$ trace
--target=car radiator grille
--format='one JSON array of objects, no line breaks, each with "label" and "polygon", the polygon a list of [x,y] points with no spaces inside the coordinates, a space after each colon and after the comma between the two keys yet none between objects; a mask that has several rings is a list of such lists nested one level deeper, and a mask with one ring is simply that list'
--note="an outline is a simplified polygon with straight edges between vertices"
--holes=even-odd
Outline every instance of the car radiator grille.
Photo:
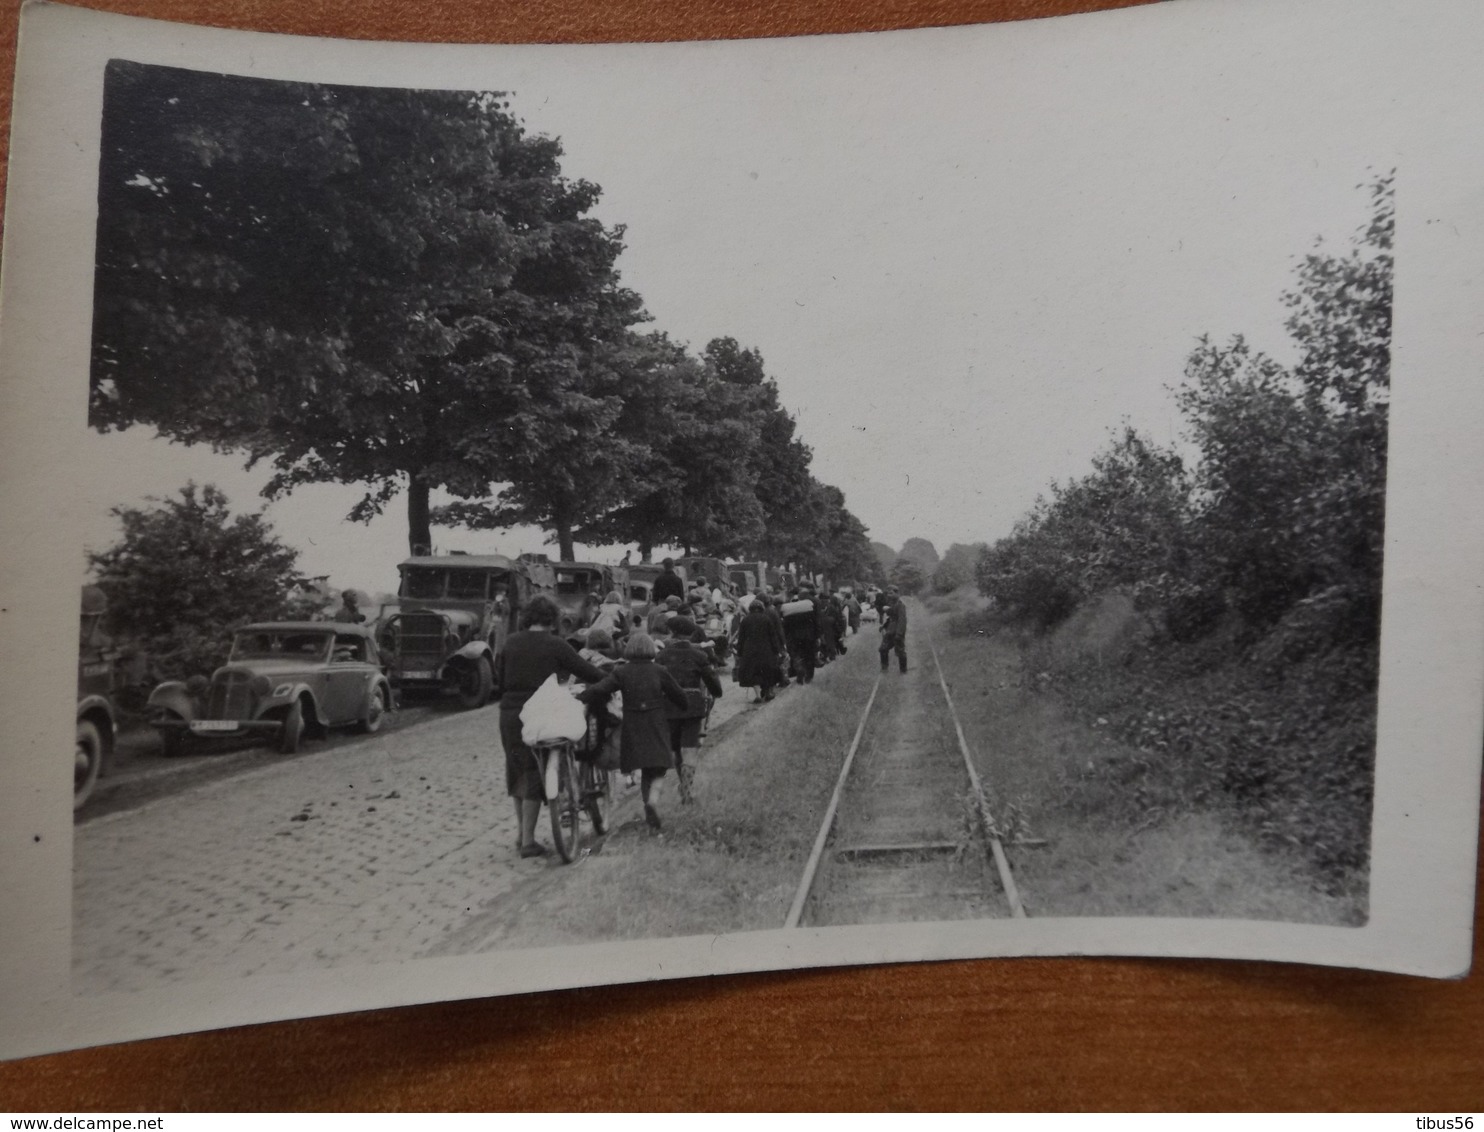
[{"label": "car radiator grille", "polygon": [[399,624],[398,649],[403,665],[433,667],[444,658],[446,650],[445,623],[441,616],[431,613],[409,613],[402,616]]},{"label": "car radiator grille", "polygon": [[251,674],[246,672],[229,672],[217,678],[211,688],[207,708],[206,719],[250,719],[252,713]]}]

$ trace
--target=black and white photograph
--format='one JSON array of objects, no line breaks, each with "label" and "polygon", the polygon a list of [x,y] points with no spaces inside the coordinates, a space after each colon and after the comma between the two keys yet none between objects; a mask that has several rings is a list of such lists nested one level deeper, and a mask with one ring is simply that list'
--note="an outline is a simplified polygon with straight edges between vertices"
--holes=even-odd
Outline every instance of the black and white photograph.
[{"label": "black and white photograph", "polygon": [[[36,7],[23,38],[3,296],[5,604],[16,611],[4,698],[2,906],[28,910],[8,944],[6,1055],[191,1028],[437,998],[775,967],[1019,954],[1119,953],[1288,959],[1449,976],[1467,967],[1479,790],[1481,468],[1478,314],[1459,291],[1484,240],[1479,161],[1462,141],[1482,115],[1468,44],[1484,45],[1484,19],[1446,1],[1424,32],[1397,3],[1177,3],[1011,26],[737,43],[467,49],[300,41]],[[73,663],[77,696],[71,802],[60,752]]]}]

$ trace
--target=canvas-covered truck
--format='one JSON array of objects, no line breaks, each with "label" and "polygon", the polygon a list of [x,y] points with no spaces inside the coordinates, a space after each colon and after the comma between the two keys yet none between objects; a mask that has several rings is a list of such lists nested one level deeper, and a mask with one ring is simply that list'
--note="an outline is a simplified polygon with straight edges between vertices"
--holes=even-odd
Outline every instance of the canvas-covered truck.
[{"label": "canvas-covered truck", "polygon": [[462,707],[473,709],[488,702],[493,688],[493,657],[509,633],[516,630],[518,613],[536,590],[528,565],[499,555],[452,554],[412,557],[399,564],[400,583],[396,605],[385,607],[377,624],[377,637],[392,686],[399,690],[447,691],[456,695]]},{"label": "canvas-covered truck", "polygon": [[103,622],[108,605],[103,591],[94,586],[82,586],[77,692],[76,740],[74,768],[74,810],[81,808],[91,796],[113,753],[117,729],[117,717],[114,701],[120,652],[106,633]]}]

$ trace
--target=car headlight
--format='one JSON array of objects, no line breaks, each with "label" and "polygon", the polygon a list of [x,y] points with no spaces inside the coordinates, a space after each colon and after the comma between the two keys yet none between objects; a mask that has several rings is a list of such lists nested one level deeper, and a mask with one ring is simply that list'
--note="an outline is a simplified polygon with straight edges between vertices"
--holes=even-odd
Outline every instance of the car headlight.
[{"label": "car headlight", "polygon": [[252,681],[250,686],[251,690],[256,697],[262,698],[268,695],[272,687],[272,683],[266,676],[258,675]]}]

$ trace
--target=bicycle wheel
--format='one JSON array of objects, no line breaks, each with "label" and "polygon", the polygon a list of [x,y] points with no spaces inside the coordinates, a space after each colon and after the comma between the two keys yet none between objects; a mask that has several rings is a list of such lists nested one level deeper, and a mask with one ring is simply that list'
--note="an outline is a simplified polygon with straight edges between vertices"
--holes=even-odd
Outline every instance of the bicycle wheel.
[{"label": "bicycle wheel", "polygon": [[572,749],[569,744],[553,752],[552,757],[558,759],[557,792],[549,801],[550,820],[554,844],[564,863],[570,863],[576,859],[580,851],[582,816],[581,792]]},{"label": "bicycle wheel", "polygon": [[600,769],[592,764],[583,764],[580,769],[583,786],[582,796],[596,835],[602,835],[607,832],[612,800],[612,772]]}]

